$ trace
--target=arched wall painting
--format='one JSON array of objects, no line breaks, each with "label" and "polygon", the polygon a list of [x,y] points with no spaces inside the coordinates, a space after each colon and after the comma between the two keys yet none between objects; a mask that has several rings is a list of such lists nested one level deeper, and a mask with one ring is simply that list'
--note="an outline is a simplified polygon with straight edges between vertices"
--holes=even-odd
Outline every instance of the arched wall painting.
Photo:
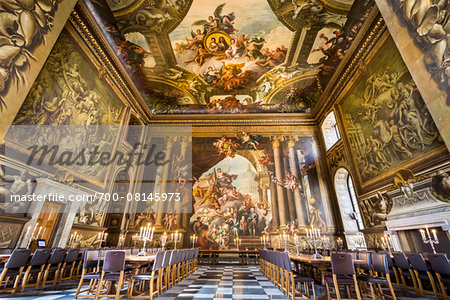
[{"label": "arched wall painting", "polygon": [[[321,189],[316,168],[317,154],[314,150],[312,137],[295,137],[297,142],[288,144],[288,138],[275,137],[280,148],[281,176],[275,171],[274,152],[271,138],[265,136],[243,133],[234,137],[224,136],[217,138],[193,138],[193,175],[195,179],[192,192],[193,214],[190,219],[189,235],[194,234],[198,236],[198,247],[203,248],[236,249],[235,240],[237,236],[241,239],[243,248],[256,248],[262,246],[260,236],[279,231],[278,224],[273,221],[282,213],[286,218],[287,229],[292,233],[300,234],[296,207],[291,207],[296,192],[305,206],[305,213],[314,226],[325,232],[327,219],[324,209],[324,193]],[[278,206],[279,198],[277,186],[281,187],[286,205],[285,210],[281,212]],[[294,159],[295,163],[288,159],[288,147],[293,147]],[[294,181],[292,173],[294,167],[297,171],[297,176]],[[292,198],[291,204],[287,202]]]},{"label": "arched wall painting", "polygon": [[195,231],[202,233],[208,226],[209,232],[207,236],[203,235],[199,241],[199,247],[207,247],[207,241],[213,244],[218,236],[223,236],[224,240],[222,244],[233,244],[235,237],[250,236],[258,236],[263,232],[268,232],[272,216],[269,203],[264,199],[261,199],[259,193],[259,183],[256,179],[257,173],[254,166],[244,157],[237,155],[233,158],[227,157],[210,169],[201,175],[198,181],[193,187],[193,199],[195,212],[191,218],[191,222],[195,222],[198,220],[205,225],[205,228],[197,229]]}]

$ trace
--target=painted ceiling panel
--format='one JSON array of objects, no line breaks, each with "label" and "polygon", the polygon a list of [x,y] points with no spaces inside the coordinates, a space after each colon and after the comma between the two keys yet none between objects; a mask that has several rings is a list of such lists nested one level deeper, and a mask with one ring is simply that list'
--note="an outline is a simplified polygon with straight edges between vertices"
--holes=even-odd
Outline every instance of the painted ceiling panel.
[{"label": "painted ceiling panel", "polygon": [[[152,111],[157,114],[242,113],[268,113],[277,112],[310,113],[363,23],[369,10],[374,4],[372,0],[354,1],[298,0],[160,0],[155,1],[141,0],[109,0],[107,5],[102,1],[86,0],[93,9],[93,15],[105,33],[110,35],[111,44]],[[105,9],[110,9],[111,14],[105,14]]]}]

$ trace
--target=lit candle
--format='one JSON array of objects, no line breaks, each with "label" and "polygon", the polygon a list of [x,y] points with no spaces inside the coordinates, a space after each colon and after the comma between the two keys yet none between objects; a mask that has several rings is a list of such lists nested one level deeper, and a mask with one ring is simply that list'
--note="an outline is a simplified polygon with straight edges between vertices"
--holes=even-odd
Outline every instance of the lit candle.
[{"label": "lit candle", "polygon": [[305,229],[307,238],[309,239],[309,236],[308,229]]},{"label": "lit candle", "polygon": [[423,241],[424,240],[426,240],[425,232],[422,228],[420,231]]},{"label": "lit candle", "polygon": [[143,235],[143,228],[141,225],[140,231],[140,235],[138,236],[142,237]]},{"label": "lit candle", "polygon": [[318,234],[319,240],[321,238],[320,229],[318,229]]},{"label": "lit candle", "polygon": [[437,233],[435,229],[432,230],[432,231],[434,239],[436,242],[438,240],[437,235]]}]

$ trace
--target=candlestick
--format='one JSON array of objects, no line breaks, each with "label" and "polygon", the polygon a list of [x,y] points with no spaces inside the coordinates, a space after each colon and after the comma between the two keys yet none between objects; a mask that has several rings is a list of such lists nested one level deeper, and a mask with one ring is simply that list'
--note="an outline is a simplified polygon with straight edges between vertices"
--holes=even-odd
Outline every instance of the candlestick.
[{"label": "candlestick", "polygon": [[165,231],[163,235],[161,238],[162,251],[163,250],[164,250],[165,245],[167,241],[167,234]]},{"label": "candlestick", "polygon": [[151,228],[150,225],[152,224],[148,223],[143,229],[141,226],[141,234],[139,238],[139,240],[143,241],[143,246],[142,250],[138,253],[138,256],[147,256],[146,247],[147,242],[151,242],[153,239],[153,234],[154,228]]},{"label": "candlestick", "polygon": [[313,226],[311,226],[310,233],[310,234],[311,235],[307,236],[307,240],[313,245],[314,249],[314,254],[312,255],[312,259],[322,259],[323,257],[322,255],[318,253],[317,248],[317,244],[320,240],[320,228],[318,232]]},{"label": "candlestick", "polygon": [[425,233],[422,228],[420,231],[422,238],[423,243],[428,244],[430,244],[434,254],[436,254],[435,246],[433,245],[438,244],[439,244],[439,240],[435,229],[432,230],[433,236],[433,238],[431,235],[429,230],[427,226],[425,226],[426,232],[426,236]]}]

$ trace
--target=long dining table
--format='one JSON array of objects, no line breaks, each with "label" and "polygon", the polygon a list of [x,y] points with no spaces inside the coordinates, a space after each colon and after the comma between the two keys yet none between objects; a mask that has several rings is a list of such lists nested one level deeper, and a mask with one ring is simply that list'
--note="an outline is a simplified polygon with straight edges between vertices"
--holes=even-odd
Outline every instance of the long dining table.
[{"label": "long dining table", "polygon": [[[136,269],[136,270],[140,267],[145,264],[154,262],[156,255],[157,254],[153,254],[149,255],[142,256],[134,255],[126,255],[125,258],[126,263],[133,265]],[[104,259],[103,255],[102,257],[98,257],[97,259],[94,260],[99,260],[103,261]]]},{"label": "long dining table", "polygon": [[258,255],[258,250],[254,249],[219,249],[221,250],[215,249],[200,249],[199,252],[201,254],[205,254],[209,255],[211,259],[210,262],[212,264],[217,264],[219,260],[219,256],[222,254],[238,254],[241,259],[242,259],[241,263],[245,265],[245,260],[242,255],[246,255],[251,254]]},{"label": "long dining table", "polygon": [[[297,265],[298,262],[305,264],[310,265],[313,267],[318,269],[320,273],[322,286],[323,285],[325,285],[325,276],[327,271],[331,266],[331,257],[329,256],[325,256],[324,255],[322,259],[313,259],[311,254],[300,254],[298,255],[294,254],[290,254],[290,259]],[[356,265],[363,264],[367,262],[368,261],[364,260],[353,259],[353,264]]]}]

